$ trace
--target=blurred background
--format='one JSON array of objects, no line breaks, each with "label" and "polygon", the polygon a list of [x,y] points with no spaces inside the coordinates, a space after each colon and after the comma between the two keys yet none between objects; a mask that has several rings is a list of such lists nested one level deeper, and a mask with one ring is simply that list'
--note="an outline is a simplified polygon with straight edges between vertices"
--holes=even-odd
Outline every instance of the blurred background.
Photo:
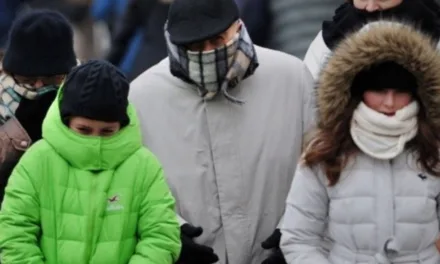
[{"label": "blurred background", "polygon": [[[31,8],[47,8],[57,10],[64,14],[71,22],[74,27],[75,43],[75,49],[79,59],[104,58],[119,66],[131,80],[150,67],[166,57],[166,48],[163,33],[163,27],[166,20],[169,5],[174,0],[0,0],[0,50],[5,45],[9,27],[16,16]],[[331,19],[334,11],[345,0],[236,0],[241,11],[241,15],[255,44],[289,53],[302,59],[309,45],[319,31],[323,20]]]}]

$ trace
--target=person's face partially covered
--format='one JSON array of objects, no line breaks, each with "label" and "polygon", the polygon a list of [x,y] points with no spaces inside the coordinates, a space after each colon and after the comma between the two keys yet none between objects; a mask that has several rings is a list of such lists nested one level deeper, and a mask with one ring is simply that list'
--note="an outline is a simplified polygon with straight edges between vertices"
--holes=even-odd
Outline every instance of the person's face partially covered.
[{"label": "person's face partially covered", "polygon": [[207,51],[214,50],[221,47],[226,45],[230,40],[234,38],[235,34],[240,30],[241,23],[238,21],[232,24],[226,31],[212,38],[199,42],[186,45],[187,49],[191,51],[200,51],[202,52]]}]

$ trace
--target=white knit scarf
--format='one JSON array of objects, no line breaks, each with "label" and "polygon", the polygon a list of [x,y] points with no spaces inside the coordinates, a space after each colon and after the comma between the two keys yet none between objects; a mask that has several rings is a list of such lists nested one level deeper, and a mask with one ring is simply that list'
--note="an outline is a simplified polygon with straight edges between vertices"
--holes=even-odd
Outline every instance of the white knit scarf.
[{"label": "white knit scarf", "polygon": [[418,129],[417,115],[419,110],[419,105],[415,100],[413,102],[396,112],[394,116],[387,116],[372,109],[361,102],[354,112],[351,124],[350,132],[354,142],[365,154],[378,159],[390,159],[394,158],[403,152],[406,143],[416,136]]}]

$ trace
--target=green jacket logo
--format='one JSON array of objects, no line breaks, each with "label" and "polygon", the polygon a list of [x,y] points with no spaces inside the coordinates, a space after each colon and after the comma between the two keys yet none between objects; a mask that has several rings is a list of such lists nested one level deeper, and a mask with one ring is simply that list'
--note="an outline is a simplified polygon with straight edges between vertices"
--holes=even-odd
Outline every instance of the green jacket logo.
[{"label": "green jacket logo", "polygon": [[124,208],[120,203],[120,196],[118,195],[114,195],[109,198],[108,199],[107,206],[106,210],[109,211],[119,211],[124,209]]}]

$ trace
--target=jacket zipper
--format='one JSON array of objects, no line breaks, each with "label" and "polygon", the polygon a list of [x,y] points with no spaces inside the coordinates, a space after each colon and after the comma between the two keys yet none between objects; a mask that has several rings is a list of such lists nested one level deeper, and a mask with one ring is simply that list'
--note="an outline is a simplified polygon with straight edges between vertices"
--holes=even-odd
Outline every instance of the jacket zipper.
[{"label": "jacket zipper", "polygon": [[95,209],[96,201],[96,196],[95,198],[96,190],[96,175],[92,175],[92,187],[90,191],[91,192],[89,197],[90,197],[89,203],[92,205],[91,209],[88,213],[88,222],[87,235],[86,250],[87,253],[85,254],[86,258],[84,263],[90,263],[90,261],[92,253],[92,249],[94,233],[94,225],[95,215],[96,207]]},{"label": "jacket zipper", "polygon": [[[391,240],[394,240],[395,238],[395,225],[396,227],[395,220],[396,219],[395,212],[396,207],[395,200],[395,177],[394,173],[393,166],[394,163],[392,159],[389,161],[391,180],[391,203],[392,209],[391,207],[392,217],[390,218],[391,222],[391,227],[390,231],[391,233],[389,238],[387,239]],[[384,248],[385,250],[384,254],[385,253],[388,259],[389,256],[388,253],[389,253],[388,248],[388,244],[390,243],[386,243]]]},{"label": "jacket zipper", "polygon": [[392,197],[392,210],[393,214],[392,221],[392,235],[394,238],[395,234],[395,218],[396,220],[395,211],[396,207],[395,202],[395,177],[393,167],[393,163],[394,165],[393,159],[391,159],[389,164],[390,164],[391,177],[392,191],[391,189]]}]

